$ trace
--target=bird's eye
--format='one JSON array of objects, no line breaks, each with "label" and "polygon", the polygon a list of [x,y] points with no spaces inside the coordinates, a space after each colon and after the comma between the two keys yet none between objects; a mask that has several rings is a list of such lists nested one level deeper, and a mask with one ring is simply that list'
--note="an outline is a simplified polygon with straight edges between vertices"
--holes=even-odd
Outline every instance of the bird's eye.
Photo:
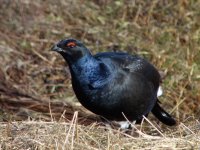
[{"label": "bird's eye", "polygon": [[69,42],[69,44],[68,42],[66,46],[72,48],[76,46],[77,46],[75,42]]}]

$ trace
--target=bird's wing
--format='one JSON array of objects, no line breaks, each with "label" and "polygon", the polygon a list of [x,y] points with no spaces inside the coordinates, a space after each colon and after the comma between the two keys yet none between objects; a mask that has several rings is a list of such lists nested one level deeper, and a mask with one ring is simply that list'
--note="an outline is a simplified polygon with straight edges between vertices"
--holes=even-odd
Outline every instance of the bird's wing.
[{"label": "bird's wing", "polygon": [[[155,91],[157,94],[157,92],[161,78],[159,73],[156,68],[147,61],[139,56],[137,55],[130,55],[126,53],[119,53],[113,52],[110,52],[106,53],[100,53],[94,56],[98,59],[101,59],[105,61],[106,61],[106,59],[110,60],[118,66],[122,67],[121,68],[126,70],[130,72],[139,74],[142,76],[143,76],[152,84]],[[159,100],[157,99],[155,104],[152,110],[152,113],[162,122],[167,125],[175,125],[176,123],[176,122],[159,104]],[[138,124],[141,120],[137,120]]]},{"label": "bird's wing", "polygon": [[100,59],[104,61],[110,61],[120,67],[124,70],[126,70],[133,73],[137,73],[142,75],[143,76],[150,82],[153,84],[155,91],[159,90],[158,89],[161,78],[159,73],[155,67],[147,61],[139,56],[137,55],[130,55],[126,53],[118,52],[106,52],[102,53],[99,53],[93,57]]}]

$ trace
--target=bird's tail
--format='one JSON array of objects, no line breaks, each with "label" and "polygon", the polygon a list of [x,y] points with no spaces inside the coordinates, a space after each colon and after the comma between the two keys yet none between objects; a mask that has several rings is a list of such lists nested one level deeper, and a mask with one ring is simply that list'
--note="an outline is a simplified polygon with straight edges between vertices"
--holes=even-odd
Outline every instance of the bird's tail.
[{"label": "bird's tail", "polygon": [[152,112],[154,115],[156,117],[163,123],[167,125],[172,126],[176,124],[176,122],[174,118],[172,118],[172,116],[166,112],[163,108],[161,108],[159,104],[159,100],[158,100],[152,110]]}]

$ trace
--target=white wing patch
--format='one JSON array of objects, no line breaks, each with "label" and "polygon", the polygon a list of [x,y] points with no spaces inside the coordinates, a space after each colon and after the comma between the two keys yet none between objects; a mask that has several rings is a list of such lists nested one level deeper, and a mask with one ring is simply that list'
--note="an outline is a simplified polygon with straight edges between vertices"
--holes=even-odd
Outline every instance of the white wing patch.
[{"label": "white wing patch", "polygon": [[157,97],[161,96],[163,93],[162,87],[160,85],[157,92]]}]

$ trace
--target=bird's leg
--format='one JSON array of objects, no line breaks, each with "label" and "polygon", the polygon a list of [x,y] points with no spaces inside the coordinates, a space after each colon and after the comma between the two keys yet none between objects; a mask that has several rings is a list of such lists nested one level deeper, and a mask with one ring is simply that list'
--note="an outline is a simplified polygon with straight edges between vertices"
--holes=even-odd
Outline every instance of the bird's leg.
[{"label": "bird's leg", "polygon": [[135,125],[136,121],[131,122],[127,121],[119,121],[118,124],[119,124],[121,129],[130,129],[134,126],[132,125]]},{"label": "bird's leg", "polygon": [[100,117],[102,121],[106,127],[111,128],[118,126],[119,128],[123,130],[132,128],[132,125],[135,125],[136,121],[134,121],[131,123],[128,121],[110,121],[105,118],[101,116],[102,117]]},{"label": "bird's leg", "polygon": [[119,121],[118,124],[119,124],[121,129],[126,129],[130,128],[130,123],[127,121]]}]

